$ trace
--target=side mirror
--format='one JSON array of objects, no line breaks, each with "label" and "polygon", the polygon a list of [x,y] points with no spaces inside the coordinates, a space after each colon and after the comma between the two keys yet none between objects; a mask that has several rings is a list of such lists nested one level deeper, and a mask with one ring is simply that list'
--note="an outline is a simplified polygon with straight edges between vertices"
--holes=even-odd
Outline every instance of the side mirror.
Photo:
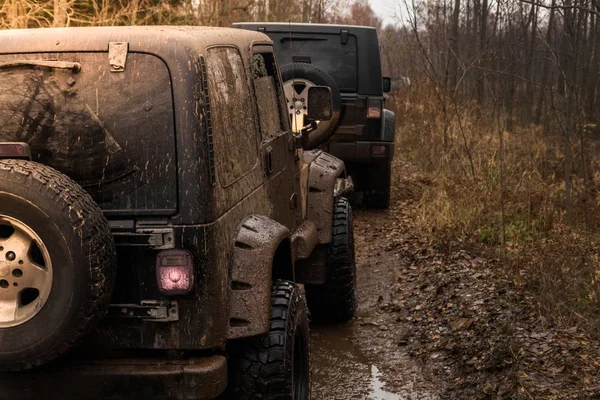
[{"label": "side mirror", "polygon": [[333,110],[331,90],[328,86],[314,86],[309,88],[308,93],[308,104],[307,115],[309,119],[316,121],[329,121],[333,116]]},{"label": "side mirror", "polygon": [[382,81],[383,87],[383,92],[386,93],[390,92],[391,90],[391,78],[389,77],[383,77]]}]

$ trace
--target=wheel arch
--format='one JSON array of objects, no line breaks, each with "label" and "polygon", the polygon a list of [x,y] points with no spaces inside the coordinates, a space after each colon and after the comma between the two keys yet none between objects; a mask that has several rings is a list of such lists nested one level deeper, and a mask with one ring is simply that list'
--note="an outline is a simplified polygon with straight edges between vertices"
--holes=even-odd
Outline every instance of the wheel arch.
[{"label": "wheel arch", "polygon": [[271,284],[274,279],[294,280],[294,276],[290,235],[289,229],[276,221],[260,215],[251,215],[240,224],[234,244],[233,254],[231,264],[229,288],[230,292],[229,327],[228,339],[234,339],[252,336],[267,332],[269,328],[269,315],[271,291]]},{"label": "wheel arch", "polygon": [[272,272],[271,277],[272,281],[279,280],[295,281],[295,277],[293,261],[292,245],[289,236],[280,242],[273,256],[272,265]]}]

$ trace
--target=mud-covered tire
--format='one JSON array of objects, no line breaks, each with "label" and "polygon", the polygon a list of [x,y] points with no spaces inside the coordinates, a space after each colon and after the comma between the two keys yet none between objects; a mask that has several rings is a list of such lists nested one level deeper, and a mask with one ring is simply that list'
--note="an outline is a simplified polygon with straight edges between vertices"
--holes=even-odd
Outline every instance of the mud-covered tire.
[{"label": "mud-covered tire", "polygon": [[328,121],[323,121],[315,131],[309,133],[307,150],[316,148],[327,140],[336,130],[341,120],[342,106],[342,100],[339,87],[335,80],[327,73],[321,69],[311,64],[298,62],[281,65],[281,72],[282,80],[285,84],[294,79],[303,79],[319,86],[327,86],[331,89],[332,103],[332,118]]},{"label": "mud-covered tire", "polygon": [[[115,245],[108,224],[100,208],[78,184],[54,169],[37,163],[21,160],[0,160],[0,247],[4,247],[0,252],[0,262],[14,258],[13,264],[5,264],[3,276],[9,284],[9,288],[27,285],[29,281],[18,281],[27,277],[27,271],[14,273],[16,262],[21,261],[21,266],[38,266],[48,274],[43,287],[48,294],[44,303],[39,299],[30,318],[19,322],[19,311],[4,313],[4,324],[0,326],[0,371],[24,370],[50,362],[78,344],[103,316],[107,309],[115,279],[116,267],[116,254]],[[5,306],[16,298],[22,307],[24,290],[12,293],[12,297],[4,294]],[[31,246],[46,249],[34,261]],[[11,245],[17,250],[8,256]],[[31,232],[33,236],[26,236],[25,231]],[[30,242],[30,237],[38,237]],[[13,243],[21,243],[20,248]],[[11,315],[16,317],[11,323]],[[0,301],[3,296],[0,288]],[[11,269],[14,274],[7,274]]]},{"label": "mud-covered tire", "polygon": [[225,398],[239,400],[308,400],[310,396],[309,327],[306,303],[304,295],[296,284],[286,281],[275,281],[272,289],[270,327],[269,332],[261,336],[239,340],[230,344],[230,368],[229,387]]},{"label": "mud-covered tire", "polygon": [[314,320],[321,322],[344,322],[353,318],[357,307],[356,286],[356,268],[354,242],[352,209],[348,200],[343,197],[337,197],[334,201],[333,227],[332,240],[327,249],[326,268],[326,279],[323,285],[306,285],[307,300],[309,309]]}]

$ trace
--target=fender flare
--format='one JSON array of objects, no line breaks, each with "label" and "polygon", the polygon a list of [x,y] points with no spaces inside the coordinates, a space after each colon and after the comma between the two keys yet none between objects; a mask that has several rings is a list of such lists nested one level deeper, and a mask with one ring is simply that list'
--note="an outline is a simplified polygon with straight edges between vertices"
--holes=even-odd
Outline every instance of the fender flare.
[{"label": "fender flare", "polygon": [[395,118],[395,114],[393,111],[386,109],[383,110],[382,127],[382,140],[385,141],[394,142],[396,134]]},{"label": "fender flare", "polygon": [[[288,228],[273,220],[259,215],[251,215],[241,223],[235,240],[231,263],[230,286],[230,295],[229,328],[228,339],[234,339],[252,336],[267,332],[269,328],[270,312],[271,288],[274,262],[280,246],[290,244],[290,233]],[[283,260],[283,266],[276,266],[290,269],[287,273],[291,273],[291,280],[293,280],[293,260],[290,252],[288,267],[287,260]]]},{"label": "fender flare", "polygon": [[305,162],[309,164],[309,168],[307,206],[307,219],[313,221],[317,224],[319,244],[325,244],[331,242],[332,234],[332,226],[334,194],[336,180],[340,177],[345,177],[345,166],[344,162],[328,153],[318,150],[305,152]]}]

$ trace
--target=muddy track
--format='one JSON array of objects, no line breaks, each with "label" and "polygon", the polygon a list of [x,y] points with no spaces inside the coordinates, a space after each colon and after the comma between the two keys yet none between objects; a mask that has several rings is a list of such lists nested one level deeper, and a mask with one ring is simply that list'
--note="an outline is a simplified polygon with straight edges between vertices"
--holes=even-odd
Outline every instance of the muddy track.
[{"label": "muddy track", "polygon": [[558,326],[541,314],[534,297],[521,285],[516,285],[498,259],[487,257],[475,247],[459,240],[437,241],[417,228],[419,193],[431,180],[416,173],[414,167],[398,160],[391,208],[385,211],[354,210],[357,260],[359,308],[356,316],[349,324],[312,326],[312,343],[313,399],[319,400],[478,399],[600,399],[600,342],[577,327],[567,328]]},{"label": "muddy track", "polygon": [[428,370],[408,355],[401,333],[402,328],[411,329],[397,321],[396,314],[385,311],[385,306],[391,302],[397,289],[398,272],[410,266],[410,260],[402,251],[402,245],[411,239],[401,230],[392,237],[388,237],[389,226],[403,223],[402,218],[393,216],[384,211],[379,212],[355,210],[355,231],[356,237],[359,308],[355,319],[348,323],[339,325],[320,325],[312,327],[312,341],[313,399],[358,399],[381,400],[412,399],[439,399],[440,384],[434,380]]}]

